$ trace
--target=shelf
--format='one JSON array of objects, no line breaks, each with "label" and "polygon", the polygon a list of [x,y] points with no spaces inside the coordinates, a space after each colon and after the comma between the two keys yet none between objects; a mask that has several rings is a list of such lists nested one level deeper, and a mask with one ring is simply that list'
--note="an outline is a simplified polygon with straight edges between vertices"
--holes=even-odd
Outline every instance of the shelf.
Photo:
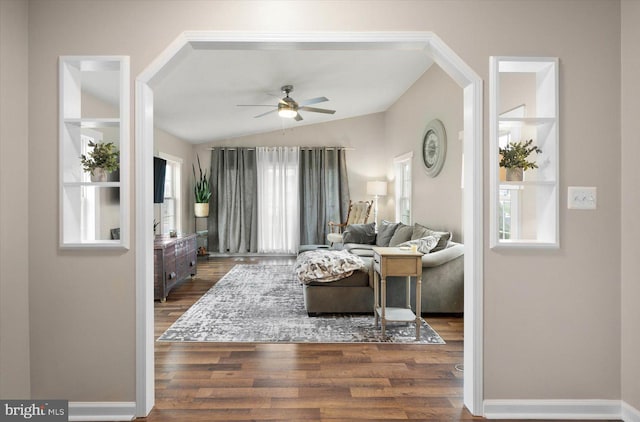
[{"label": "shelf", "polygon": [[67,124],[79,126],[82,128],[95,128],[118,127],[120,124],[120,118],[65,118],[63,123]]},{"label": "shelf", "polygon": [[521,125],[537,125],[552,124],[556,122],[556,117],[540,117],[518,118],[512,118],[502,117],[498,118],[498,122],[502,125],[504,123],[508,123],[512,126]]},{"label": "shelf", "polygon": [[557,242],[537,240],[533,239],[520,239],[516,240],[506,239],[500,239],[497,245],[494,246],[495,249],[499,249],[504,248],[504,249],[519,248],[527,248],[550,249],[557,249],[559,246]]},{"label": "shelf", "polygon": [[90,186],[102,188],[118,187],[122,186],[120,182],[65,182],[64,181],[63,186],[67,187]]},{"label": "shelf", "polygon": [[89,248],[104,249],[119,249],[128,250],[128,246],[124,245],[120,240],[95,240],[97,241],[75,242],[68,242],[60,246],[61,248],[66,249],[85,249]]},{"label": "shelf", "polygon": [[556,181],[500,181],[499,184],[500,189],[523,189],[528,186],[533,187],[544,187],[542,186],[555,187],[556,185]]},{"label": "shelf", "polygon": [[[389,307],[385,307],[385,320],[393,322],[415,322],[416,318],[415,314],[412,310],[407,308]],[[382,314],[380,306],[376,310],[380,318],[382,318]]]}]

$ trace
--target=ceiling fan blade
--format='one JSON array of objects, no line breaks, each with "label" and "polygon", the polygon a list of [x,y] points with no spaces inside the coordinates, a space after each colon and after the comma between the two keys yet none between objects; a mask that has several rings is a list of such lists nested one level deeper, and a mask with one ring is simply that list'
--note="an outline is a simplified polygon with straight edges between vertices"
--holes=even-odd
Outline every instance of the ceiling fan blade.
[{"label": "ceiling fan blade", "polygon": [[262,117],[269,114],[274,113],[278,111],[277,109],[273,109],[275,110],[271,110],[267,112],[254,116],[254,118],[257,118]]},{"label": "ceiling fan blade", "polygon": [[281,96],[270,93],[264,93],[267,95],[275,98],[279,100],[277,101],[280,103],[287,104],[283,99]]},{"label": "ceiling fan blade", "polygon": [[302,116],[298,113],[295,117],[296,122],[297,121],[299,121],[303,120]]},{"label": "ceiling fan blade", "polygon": [[309,107],[303,106],[305,107],[299,107],[299,110],[303,110],[312,112],[328,114],[334,114],[335,112],[335,110],[323,109],[319,108]]},{"label": "ceiling fan blade", "polygon": [[274,105],[266,105],[248,104],[239,104],[235,106],[244,107],[278,107]]},{"label": "ceiling fan blade", "polygon": [[315,98],[304,100],[298,103],[300,107],[301,106],[304,106],[329,101],[328,98],[324,97],[317,97]]}]

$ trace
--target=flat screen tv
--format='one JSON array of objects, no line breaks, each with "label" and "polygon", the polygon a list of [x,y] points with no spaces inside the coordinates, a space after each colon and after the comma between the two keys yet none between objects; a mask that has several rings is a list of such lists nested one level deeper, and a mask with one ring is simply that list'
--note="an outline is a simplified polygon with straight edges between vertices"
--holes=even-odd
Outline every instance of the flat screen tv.
[{"label": "flat screen tv", "polygon": [[164,199],[165,178],[166,170],[166,160],[158,157],[154,157],[154,203],[163,203]]}]

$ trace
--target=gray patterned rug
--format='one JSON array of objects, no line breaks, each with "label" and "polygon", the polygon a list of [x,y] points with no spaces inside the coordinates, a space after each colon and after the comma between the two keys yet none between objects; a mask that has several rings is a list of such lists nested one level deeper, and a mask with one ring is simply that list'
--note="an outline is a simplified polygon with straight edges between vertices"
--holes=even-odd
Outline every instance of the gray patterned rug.
[{"label": "gray patterned rug", "polygon": [[274,342],[297,343],[387,342],[431,344],[445,344],[442,338],[423,320],[420,342],[415,340],[415,325],[387,323],[387,339],[381,339],[380,328],[375,327],[373,315],[323,315],[309,318],[304,307],[302,288],[290,265],[236,265],[175,322],[170,328],[159,337],[158,341],[215,342]]}]

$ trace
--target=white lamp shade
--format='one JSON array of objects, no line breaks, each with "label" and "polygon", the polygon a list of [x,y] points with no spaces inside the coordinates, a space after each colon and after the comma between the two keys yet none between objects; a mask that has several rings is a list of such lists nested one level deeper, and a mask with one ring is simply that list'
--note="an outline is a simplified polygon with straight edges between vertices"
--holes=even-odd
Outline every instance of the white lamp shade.
[{"label": "white lamp shade", "polygon": [[371,181],[367,182],[367,195],[382,196],[386,196],[387,194],[387,182],[385,181]]}]

